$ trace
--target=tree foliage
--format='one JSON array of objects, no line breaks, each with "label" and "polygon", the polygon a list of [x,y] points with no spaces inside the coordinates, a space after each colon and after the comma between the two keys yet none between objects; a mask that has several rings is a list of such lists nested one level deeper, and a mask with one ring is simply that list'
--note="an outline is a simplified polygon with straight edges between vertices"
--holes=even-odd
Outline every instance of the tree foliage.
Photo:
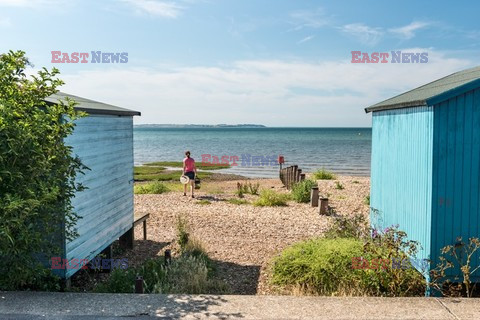
[{"label": "tree foliage", "polygon": [[62,242],[66,239],[72,239],[77,236],[75,225],[79,217],[74,211],[71,200],[75,193],[82,190],[83,186],[75,182],[75,177],[85,169],[80,160],[73,156],[71,147],[64,144],[64,139],[74,131],[74,120],[83,115],[74,110],[75,101],[67,99],[57,104],[46,103],[45,99],[58,91],[63,82],[56,77],[60,72],[55,68],[50,71],[44,68],[29,78],[25,73],[25,69],[31,66],[23,51],[11,52],[0,55],[0,254],[0,290],[25,289],[49,289],[46,280],[51,278],[50,270],[42,265],[41,261],[60,253]]}]

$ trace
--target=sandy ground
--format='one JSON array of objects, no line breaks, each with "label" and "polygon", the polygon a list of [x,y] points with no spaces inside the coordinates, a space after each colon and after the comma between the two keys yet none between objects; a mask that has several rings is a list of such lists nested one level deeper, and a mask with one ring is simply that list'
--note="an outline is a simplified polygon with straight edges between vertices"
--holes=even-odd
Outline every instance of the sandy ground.
[{"label": "sandy ground", "polygon": [[[144,241],[141,226],[137,226],[135,232],[135,248],[123,254],[136,264],[156,255],[163,255],[165,249],[176,250],[176,220],[179,214],[185,215],[188,219],[192,235],[204,243],[208,253],[217,263],[219,277],[225,280],[230,286],[233,294],[268,294],[273,292],[268,283],[268,266],[273,257],[286,247],[298,241],[321,235],[326,229],[332,217],[318,215],[318,208],[313,208],[308,204],[289,203],[288,207],[255,207],[251,204],[243,205],[230,204],[226,200],[236,197],[234,193],[237,181],[215,181],[203,183],[201,189],[196,191],[196,198],[184,197],[183,192],[175,191],[159,195],[135,195],[135,212],[150,212],[147,230],[148,240]],[[365,196],[369,194],[369,179],[365,177],[342,177],[332,181],[318,180],[320,193],[329,198],[329,203],[335,210],[337,214],[347,215],[355,213],[368,214],[368,206],[364,202]],[[273,189],[280,192],[287,192],[278,179],[247,180],[252,183],[259,182],[262,189]],[[203,199],[207,199],[212,203],[203,205],[198,202]],[[245,200],[254,201],[256,196],[246,195]],[[336,180],[345,188],[343,190],[336,189]]]}]

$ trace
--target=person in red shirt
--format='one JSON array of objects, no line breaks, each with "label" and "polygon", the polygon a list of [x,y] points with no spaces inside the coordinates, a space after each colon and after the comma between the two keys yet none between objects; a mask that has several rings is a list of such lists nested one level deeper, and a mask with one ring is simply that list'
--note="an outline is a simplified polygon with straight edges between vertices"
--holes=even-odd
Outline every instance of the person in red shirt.
[{"label": "person in red shirt", "polygon": [[[196,173],[197,175],[197,170],[195,165],[195,161],[190,155],[190,151],[186,151],[185,153],[185,157],[183,161],[183,174],[189,177],[190,181],[189,182],[191,190],[191,195],[193,199],[194,197],[194,192],[195,186],[194,188]],[[187,184],[185,184],[184,187],[184,196],[186,196],[187,188]]]}]

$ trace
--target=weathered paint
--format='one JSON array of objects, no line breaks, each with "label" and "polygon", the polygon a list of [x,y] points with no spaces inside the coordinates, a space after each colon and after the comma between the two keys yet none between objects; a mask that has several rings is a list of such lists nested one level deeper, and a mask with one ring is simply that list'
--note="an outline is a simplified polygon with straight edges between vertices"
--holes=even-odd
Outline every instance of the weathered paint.
[{"label": "weathered paint", "polygon": [[431,215],[432,183],[432,164],[434,116],[432,107],[423,106],[374,112],[372,122],[371,192],[370,205],[373,209],[371,215],[371,222],[373,226],[381,229],[398,224],[400,229],[407,232],[409,239],[419,241],[424,249],[419,252],[417,258],[428,259],[430,251]]},{"label": "weathered paint", "polygon": [[[480,174],[479,170],[480,162],[480,89],[475,89],[434,105],[434,117],[435,121],[434,132],[433,173],[432,230],[432,260],[436,263],[442,247],[456,243],[457,237],[462,237],[465,242],[470,237],[480,237],[479,218],[480,211],[479,200],[480,191],[479,184]],[[478,261],[478,254],[474,260]],[[480,279],[477,275],[474,279]]]},{"label": "weathered paint", "polygon": [[[78,221],[77,226],[79,237],[65,244],[66,259],[92,259],[119,237],[132,227],[133,219],[133,120],[131,116],[119,117],[121,116],[91,115],[76,121],[76,126],[73,134],[66,139],[66,144],[72,146],[74,152],[90,170],[85,171],[85,175],[79,175],[77,181],[83,183],[88,189],[77,194],[73,200],[75,211],[83,218]],[[69,277],[79,270],[67,269],[64,277]]]}]

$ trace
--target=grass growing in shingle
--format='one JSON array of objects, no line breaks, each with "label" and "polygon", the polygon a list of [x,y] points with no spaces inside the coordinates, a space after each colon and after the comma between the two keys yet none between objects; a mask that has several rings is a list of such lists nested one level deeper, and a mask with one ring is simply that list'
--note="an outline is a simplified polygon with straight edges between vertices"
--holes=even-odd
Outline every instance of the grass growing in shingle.
[{"label": "grass growing in shingle", "polygon": [[272,190],[262,190],[260,194],[260,196],[254,203],[255,206],[288,206],[287,201],[291,199],[289,194],[284,194],[278,193]]},{"label": "grass growing in shingle", "polygon": [[202,205],[208,205],[212,203],[208,200],[204,199],[200,200],[196,203]]},{"label": "grass growing in shingle", "polygon": [[318,169],[318,170],[314,172],[314,175],[315,179],[320,180],[333,180],[337,177],[332,172],[328,171],[324,168],[320,169]]},{"label": "grass growing in shingle", "polygon": [[170,191],[168,187],[164,184],[160,182],[152,182],[154,183],[150,183],[139,185],[134,186],[134,193],[137,194],[161,194]]},{"label": "grass growing in shingle", "polygon": [[226,201],[228,202],[235,205],[242,205],[250,203],[247,200],[243,199],[232,198]]}]

